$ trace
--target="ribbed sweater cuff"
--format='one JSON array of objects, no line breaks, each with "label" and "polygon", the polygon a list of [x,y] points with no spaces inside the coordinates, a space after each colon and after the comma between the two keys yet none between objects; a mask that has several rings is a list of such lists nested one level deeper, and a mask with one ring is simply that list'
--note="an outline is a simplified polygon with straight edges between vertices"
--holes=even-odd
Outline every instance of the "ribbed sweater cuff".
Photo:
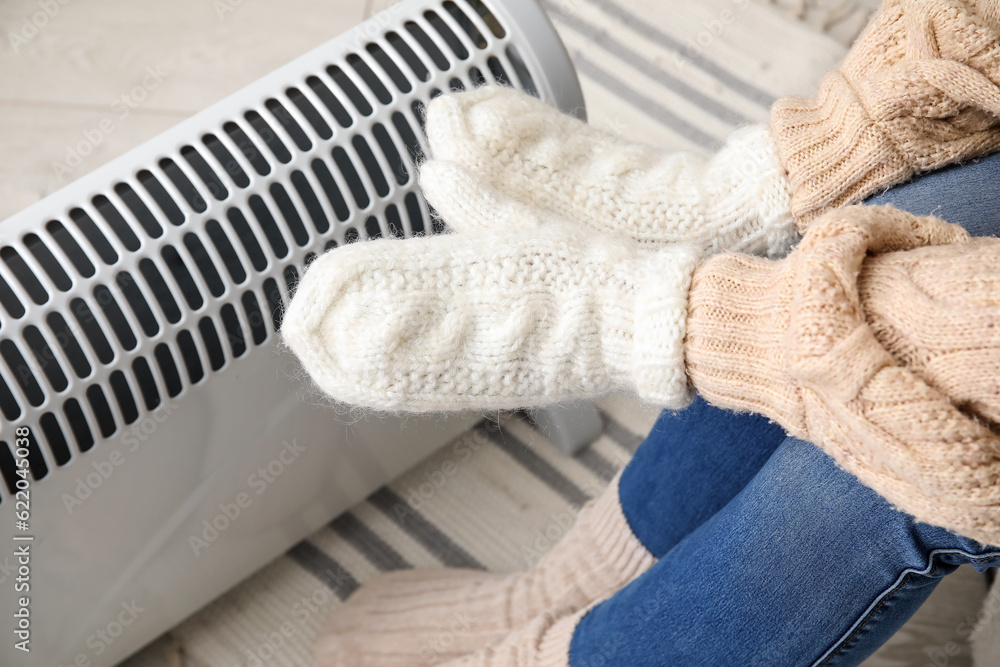
[{"label": "ribbed sweater cuff", "polygon": [[771,126],[778,148],[779,156],[787,172],[792,194],[792,212],[801,233],[810,222],[827,210],[857,202],[878,191],[908,179],[915,171],[870,117],[852,86],[841,72],[833,71],[823,77],[817,98],[786,97],[775,103],[771,112]]},{"label": "ribbed sweater cuff", "polygon": [[561,618],[545,631],[538,645],[536,660],[531,663],[532,667],[570,667],[570,652],[572,641],[577,625],[590,610],[601,601],[596,601],[587,607],[569,616]]},{"label": "ribbed sweater cuff", "polygon": [[622,472],[618,472],[607,488],[596,501],[591,515],[593,542],[601,552],[601,563],[622,574],[624,580],[630,580],[644,572],[654,565],[657,559],[635,535],[624,513],[620,499],[619,485]]}]

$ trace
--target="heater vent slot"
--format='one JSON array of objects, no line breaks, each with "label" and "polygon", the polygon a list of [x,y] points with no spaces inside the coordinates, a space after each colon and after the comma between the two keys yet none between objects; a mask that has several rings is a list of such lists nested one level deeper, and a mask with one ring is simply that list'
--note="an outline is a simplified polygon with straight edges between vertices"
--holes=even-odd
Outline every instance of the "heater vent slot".
[{"label": "heater vent slot", "polygon": [[31,406],[38,407],[44,402],[45,396],[31,369],[13,340],[5,339],[0,342],[0,354],[21,390],[24,397]]},{"label": "heater vent slot", "polygon": [[501,39],[506,36],[506,32],[501,23],[481,0],[466,0],[467,3],[476,11],[492,32],[497,39]]},{"label": "heater vent slot", "polygon": [[431,76],[430,71],[425,64],[410,47],[407,43],[400,35],[395,32],[390,32],[386,34],[386,39],[390,45],[403,59],[420,81],[425,82],[429,80]]},{"label": "heater vent slot", "polygon": [[167,245],[162,248],[161,255],[166,265],[169,269],[175,280],[190,309],[196,311],[202,307],[204,300],[200,291],[179,252],[172,246]]},{"label": "heater vent slot", "polygon": [[287,266],[284,271],[284,277],[289,298],[294,294],[299,278],[298,272],[294,266]]},{"label": "heater vent slot", "polygon": [[303,172],[297,170],[292,172],[291,177],[291,182],[302,201],[318,234],[324,234],[330,229],[330,222],[325,213],[314,191],[310,185],[307,178]]},{"label": "heater vent slot", "polygon": [[80,404],[75,398],[70,398],[64,404],[63,411],[77,444],[77,446],[80,452],[87,452],[94,446],[95,440],[88,424],[86,417]]},{"label": "heater vent slot", "polygon": [[199,213],[203,212],[208,208],[206,202],[191,180],[187,177],[178,165],[171,159],[165,158],[160,161],[159,165],[161,169],[170,181],[176,188],[187,203],[194,211]]},{"label": "heater vent slot", "polygon": [[115,186],[115,191],[149,237],[155,239],[163,235],[163,229],[150,210],[135,191],[128,185],[124,183],[120,183]]},{"label": "heater vent slot", "polygon": [[27,436],[27,444],[29,469],[34,480],[38,481],[44,478],[48,475],[49,469],[37,440],[35,429],[29,429]]},{"label": "heater vent slot", "polygon": [[283,258],[287,256],[288,252],[288,246],[281,234],[275,221],[264,201],[259,195],[254,195],[249,198],[248,202],[252,212],[270,245],[276,257]]},{"label": "heater vent slot", "polygon": [[420,202],[417,196],[413,193],[409,193],[404,199],[410,224],[411,232],[415,235],[420,235],[425,232],[423,212],[422,213]]},{"label": "heater vent slot", "polygon": [[138,342],[123,312],[109,289],[103,285],[97,285],[94,289],[94,297],[101,308],[120,344],[126,350],[131,350],[135,348]]},{"label": "heater vent slot", "polygon": [[147,257],[139,261],[138,267],[147,285],[156,299],[167,322],[174,324],[180,321],[181,312],[173,294],[153,261]]},{"label": "heater vent slot", "polygon": [[104,392],[99,385],[94,384],[89,386],[86,391],[87,400],[96,419],[100,433],[103,438],[109,438],[117,429],[111,409]]},{"label": "heater vent slot", "polygon": [[253,233],[243,213],[238,209],[232,208],[227,211],[227,217],[236,235],[250,259],[252,265],[255,270],[262,273],[267,267],[267,260],[256,237]]},{"label": "heater vent slot", "polygon": [[284,187],[278,183],[273,183],[269,189],[272,197],[276,203],[281,214],[296,244],[301,247],[305,247],[309,242],[309,235],[295,206]]},{"label": "heater vent slot", "polygon": [[312,169],[337,217],[341,221],[346,221],[350,216],[350,211],[326,163],[319,159],[315,159],[312,163]]},{"label": "heater vent slot", "polygon": [[395,205],[390,204],[386,209],[386,217],[389,233],[396,238],[401,238],[405,236],[405,232],[399,212]]},{"label": "heater vent slot", "polygon": [[247,275],[236,251],[219,223],[215,220],[209,220],[206,224],[206,231],[222,260],[233,282],[238,285],[246,281]]},{"label": "heater vent slot", "polygon": [[239,164],[234,156],[222,142],[213,134],[207,134],[202,137],[202,141],[237,186],[241,188],[245,188],[249,185],[250,181],[249,177]]},{"label": "heater vent slot", "polygon": [[345,93],[357,111],[364,116],[368,116],[372,114],[374,110],[369,102],[351,78],[344,70],[337,66],[329,66],[326,70],[327,75],[332,79],[339,89]]},{"label": "heater vent slot", "polygon": [[[53,220],[46,224],[46,229],[73,264],[79,274],[85,278],[93,277],[96,270],[89,257],[69,231],[58,221]],[[0,298],[2,298],[2,291],[0,291]]]},{"label": "heater vent slot", "polygon": [[305,80],[308,86],[333,115],[334,118],[342,128],[349,128],[353,123],[353,119],[341,102],[325,84],[317,76],[310,76]]},{"label": "heater vent slot", "polygon": [[225,284],[201,240],[196,234],[188,232],[184,237],[184,244],[187,249],[213,297],[221,297],[225,292]]},{"label": "heater vent slot", "polygon": [[187,371],[189,380],[192,385],[196,384],[204,378],[204,371],[193,336],[188,330],[181,330],[177,337],[177,344],[179,349]]},{"label": "heater vent slot", "polygon": [[117,370],[112,372],[109,378],[109,382],[117,403],[121,411],[122,417],[125,424],[130,424],[135,422],[138,418],[138,409],[132,391],[124,374],[121,370]]},{"label": "heater vent slot", "polygon": [[443,7],[453,18],[470,39],[477,49],[484,49],[487,47],[487,41],[481,32],[472,20],[453,2],[449,0],[443,3]]},{"label": "heater vent slot", "polygon": [[172,225],[177,226],[183,224],[185,217],[181,209],[163,186],[149,170],[141,170],[136,176],[142,186],[143,186]]},{"label": "heater vent slot", "polygon": [[228,122],[223,125],[223,130],[235,144],[250,163],[259,175],[264,176],[270,173],[271,168],[259,149],[246,134],[241,127],[234,122]]},{"label": "heater vent slot", "polygon": [[225,357],[219,336],[210,317],[202,317],[198,325],[199,331],[207,353],[210,367],[214,371],[218,371],[225,365]]},{"label": "heater vent slot", "polygon": [[269,312],[271,316],[273,328],[276,331],[280,330],[284,308],[281,291],[276,281],[272,278],[269,278],[263,282],[263,289]]},{"label": "heater vent slot", "polygon": [[246,352],[247,346],[242,327],[239,320],[236,310],[232,304],[225,304],[221,309],[220,314],[230,347],[233,358],[239,358]]},{"label": "heater vent slot", "polygon": [[403,113],[399,112],[395,112],[392,116],[392,122],[402,140],[413,163],[421,163],[424,159],[424,154],[423,149],[415,133]]},{"label": "heater vent slot", "polygon": [[160,327],[149,305],[143,296],[139,287],[132,275],[123,271],[116,274],[116,283],[124,296],[146,337],[153,337],[159,332]]},{"label": "heater vent slot", "polygon": [[59,291],[66,292],[72,288],[73,282],[62,266],[39,236],[35,234],[28,234],[22,239],[25,245]]},{"label": "heater vent slot", "polygon": [[97,226],[91,217],[82,208],[76,208],[70,211],[70,217],[105,264],[112,265],[118,261],[118,255],[114,248]]},{"label": "heater vent slot", "polygon": [[391,56],[377,44],[371,43],[366,46],[367,51],[389,77],[398,90],[403,93],[409,93],[412,89],[412,85],[409,80],[393,60]]},{"label": "heater vent slot", "polygon": [[359,175],[353,163],[344,148],[338,146],[333,149],[332,155],[335,163],[347,184],[357,207],[361,209],[367,208],[370,202],[369,196],[365,189],[364,184]]},{"label": "heater vent slot", "polygon": [[278,100],[271,98],[265,102],[265,106],[272,115],[280,124],[285,131],[292,139],[300,151],[307,151],[311,149],[312,143],[306,134],[288,111]]},{"label": "heater vent slot", "polygon": [[87,377],[91,374],[92,368],[87,357],[70,327],[62,315],[56,312],[52,312],[46,317],[46,321],[56,340],[61,347],[77,377],[82,379]]},{"label": "heater vent slot", "polygon": [[363,59],[358,54],[349,54],[347,57],[347,62],[361,78],[372,92],[381,104],[386,105],[390,104],[392,100],[392,96],[381,80]]},{"label": "heater vent slot", "polygon": [[70,461],[71,457],[68,443],[59,424],[58,419],[54,413],[48,412],[41,416],[39,423],[53,457],[58,466],[66,465]]},{"label": "heater vent slot", "polygon": [[126,249],[133,252],[139,249],[140,245],[140,240],[119,212],[112,204],[108,198],[102,195],[93,198],[92,203],[110,228],[122,242]]},{"label": "heater vent slot", "polygon": [[228,190],[222,180],[215,172],[208,163],[196,149],[191,146],[186,146],[181,149],[181,155],[187,162],[203,182],[213,197],[220,201],[225,200],[228,196]]},{"label": "heater vent slot", "polygon": [[451,29],[445,21],[436,12],[428,10],[424,13],[424,17],[437,33],[443,38],[445,42],[454,54],[460,60],[466,60],[469,56],[469,51],[455,33]]},{"label": "heater vent slot", "polygon": [[161,401],[159,390],[156,383],[155,378],[147,360],[143,357],[137,357],[132,364],[132,368],[138,384],[147,411],[152,411],[160,405]]},{"label": "heater vent slot", "polygon": [[274,131],[267,123],[260,114],[254,111],[250,111],[243,115],[264,142],[274,156],[283,164],[287,163],[291,161],[291,154],[287,148]]},{"label": "heater vent slot", "polygon": [[377,160],[368,143],[361,135],[355,135],[352,140],[352,144],[360,158],[372,182],[376,194],[380,197],[386,197],[390,191],[388,183],[380,165]]},{"label": "heater vent slot", "polygon": [[30,299],[37,304],[44,304],[49,300],[49,296],[44,287],[28,266],[20,255],[13,247],[5,246],[0,251],[0,257],[10,270],[21,285],[26,291]]},{"label": "heater vent slot", "polygon": [[429,56],[436,67],[442,71],[447,71],[450,66],[448,59],[424,30],[415,21],[408,21],[403,25],[409,33],[416,41],[424,52]]},{"label": "heater vent slot", "polygon": [[70,301],[70,309],[100,363],[107,365],[114,359],[114,353],[98,322],[96,317],[84,299],[77,298]]},{"label": "heater vent slot", "polygon": [[0,413],[9,421],[13,421],[21,416],[21,409],[13,395],[3,376],[0,376]]},{"label": "heater vent slot", "polygon": [[499,59],[494,56],[492,56],[486,61],[492,74],[497,83],[506,86],[512,86],[511,81],[506,71],[503,67]]},{"label": "heater vent slot", "polygon": [[481,70],[477,67],[472,67],[469,71],[469,76],[472,82],[474,87],[479,87],[487,84],[487,81]]},{"label": "heater vent slot", "polygon": [[252,291],[245,291],[241,299],[251,331],[252,338],[255,345],[260,345],[264,343],[267,338],[267,331],[264,323],[264,319],[257,299]]},{"label": "heater vent slot", "polygon": [[13,497],[17,491],[16,483],[19,478],[17,474],[17,467],[16,460],[13,453],[6,442],[0,440],[0,474],[3,478],[10,495]]},{"label": "heater vent slot", "polygon": [[321,138],[325,140],[329,139],[333,136],[333,132],[316,108],[304,94],[296,87],[286,89],[286,94],[295,106],[303,115],[307,121]]},{"label": "heater vent slot", "polygon": [[161,343],[154,349],[154,355],[165,383],[168,394],[171,398],[178,396],[182,390],[180,375],[169,347],[165,343]]},{"label": "heater vent slot", "polygon": [[33,325],[27,325],[23,332],[25,342],[32,353],[38,365],[43,371],[50,386],[57,392],[62,392],[67,388],[69,383],[52,350],[39,329]]}]

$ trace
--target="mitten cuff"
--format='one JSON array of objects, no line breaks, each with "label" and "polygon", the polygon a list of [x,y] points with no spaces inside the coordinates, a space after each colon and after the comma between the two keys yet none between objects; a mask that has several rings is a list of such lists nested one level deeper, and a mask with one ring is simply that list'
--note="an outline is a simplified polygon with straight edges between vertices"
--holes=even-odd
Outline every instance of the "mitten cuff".
[{"label": "mitten cuff", "polygon": [[639,277],[635,317],[634,354],[634,380],[638,394],[646,401],[672,409],[683,409],[693,400],[693,394],[688,385],[685,369],[684,344],[688,306],[688,294],[692,276],[699,261],[700,253],[694,246],[680,245],[659,251],[646,267],[646,275]]},{"label": "mitten cuff", "polygon": [[786,97],[775,103],[771,112],[771,125],[780,158],[787,172],[791,190],[791,209],[800,232],[804,232],[808,224],[827,210],[859,201],[871,194],[907,179],[914,173],[914,169],[870,117],[852,85],[840,72],[833,71],[823,77],[817,98]]}]

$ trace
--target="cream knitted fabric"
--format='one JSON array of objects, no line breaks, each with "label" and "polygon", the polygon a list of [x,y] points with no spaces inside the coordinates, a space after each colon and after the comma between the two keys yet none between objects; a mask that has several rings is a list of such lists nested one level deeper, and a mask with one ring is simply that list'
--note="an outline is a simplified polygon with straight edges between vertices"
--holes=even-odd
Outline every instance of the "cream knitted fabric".
[{"label": "cream knitted fabric", "polygon": [[996,0],[886,0],[854,46],[840,69],[824,76],[816,99],[792,97],[779,100],[772,108],[771,125],[791,183],[792,211],[803,227],[827,209],[858,201],[875,192],[906,180],[914,174],[996,151],[1000,146],[1000,39]]},{"label": "cream knitted fabric", "polygon": [[372,409],[419,411],[502,409],[544,405],[628,388],[651,402],[678,408],[690,402],[682,347],[689,280],[700,255],[695,247],[674,245],[646,252],[630,240],[587,232],[567,223],[551,222],[525,234],[513,225],[500,231],[443,235],[405,240],[379,240],[342,247],[317,259],[302,278],[283,325],[283,338],[321,388],[336,399]]},{"label": "cream knitted fabric", "polygon": [[942,246],[877,256],[867,259],[859,278],[859,291],[867,320],[878,340],[897,360],[951,400],[960,409],[990,420],[995,431],[1000,429],[1000,239],[974,239],[973,248]]},{"label": "cream knitted fabric", "polygon": [[343,607],[337,610],[317,642],[317,667],[404,667],[439,664],[471,653],[494,643],[543,614],[554,616],[570,615],[614,593],[654,565],[655,559],[631,531],[621,508],[618,492],[618,475],[601,496],[584,506],[574,525],[561,540],[528,570],[508,575],[454,569],[401,571],[382,575],[364,585]]},{"label": "cream knitted fabric", "polygon": [[571,613],[561,613],[551,612],[539,615],[529,623],[517,629],[501,641],[495,643],[471,655],[445,663],[443,667],[569,667],[570,649],[575,628],[593,606],[601,601],[595,601],[591,606]]},{"label": "cream knitted fabric", "polygon": [[921,520],[990,544],[1000,543],[1000,438],[975,419],[964,414],[911,371],[896,364],[866,323],[856,285],[866,251],[896,251],[927,245],[968,242],[965,231],[934,218],[919,218],[884,207],[852,207],[831,212],[815,222],[801,243],[787,259],[776,263],[740,255],[718,255],[701,265],[692,281],[686,347],[688,371],[695,388],[712,402],[723,407],[754,410],[774,419],[796,436],[810,440],[832,455],[838,463],[903,511]]},{"label": "cream knitted fabric", "polygon": [[[502,86],[488,86],[471,91],[441,96],[429,105],[426,127],[433,159],[422,168],[421,185],[428,200],[455,229],[483,226],[495,228],[504,223],[503,214],[480,182],[527,206],[602,231],[630,237],[641,243],[656,246],[674,242],[690,242],[710,252],[727,249],[770,255],[784,254],[797,237],[790,214],[790,197],[786,178],[768,128],[759,125],[734,132],[722,149],[710,160],[685,151],[672,153],[625,141],[560,112],[530,96]],[[469,208],[480,214],[469,217]]]}]

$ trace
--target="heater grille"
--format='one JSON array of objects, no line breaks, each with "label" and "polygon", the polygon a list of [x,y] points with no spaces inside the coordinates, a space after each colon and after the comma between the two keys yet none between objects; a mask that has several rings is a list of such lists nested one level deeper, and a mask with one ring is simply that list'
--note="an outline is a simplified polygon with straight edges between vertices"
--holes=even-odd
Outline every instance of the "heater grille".
[{"label": "heater grille", "polygon": [[[423,117],[427,102],[442,92],[491,84],[516,85],[538,96],[534,77],[498,17],[480,0],[449,0],[371,39],[361,40],[354,49],[215,126],[98,191],[19,238],[5,238],[0,249],[0,414],[10,425],[30,425],[29,462],[32,478],[43,481],[53,467],[71,465],[74,457],[137,422],[144,415],[261,347],[280,329],[282,313],[303,268],[319,253],[360,239],[417,235],[441,230],[415,186],[415,167],[424,157]],[[15,489],[15,462],[7,442],[0,441],[0,502]]]}]

